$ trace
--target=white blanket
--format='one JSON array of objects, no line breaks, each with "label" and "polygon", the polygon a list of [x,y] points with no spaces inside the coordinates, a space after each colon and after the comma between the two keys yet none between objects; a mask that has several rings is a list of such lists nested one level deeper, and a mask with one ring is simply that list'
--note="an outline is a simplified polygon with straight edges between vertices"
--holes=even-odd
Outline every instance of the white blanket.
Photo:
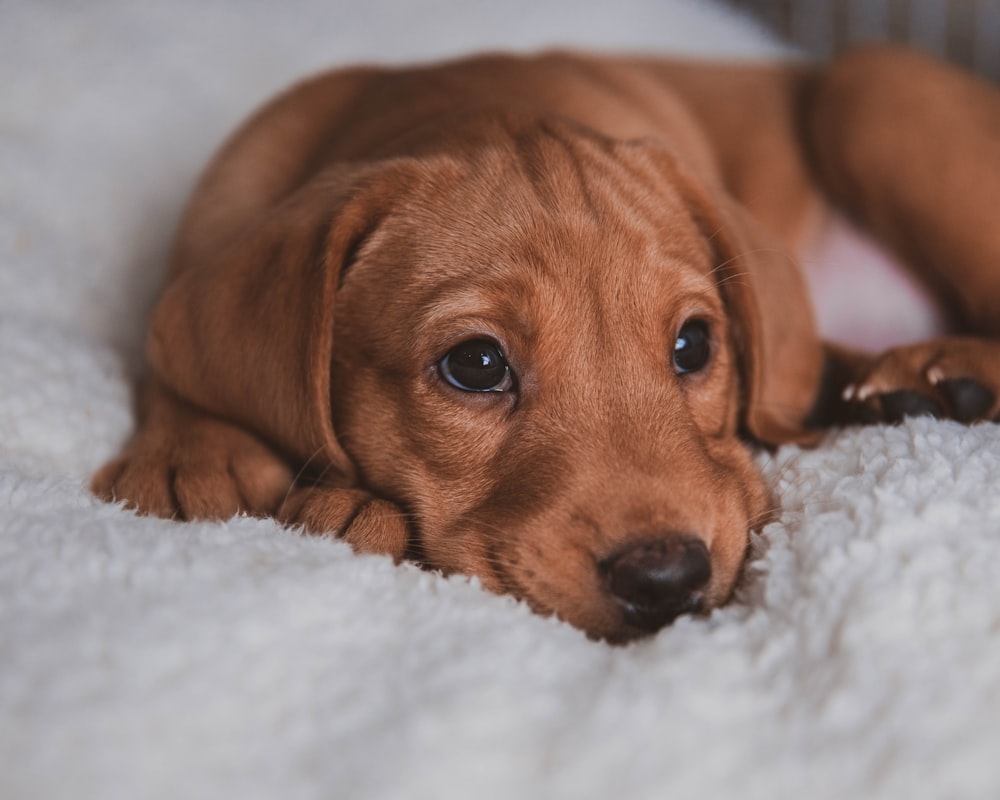
[{"label": "white blanket", "polygon": [[839,433],[811,453],[789,448],[761,458],[784,509],[756,542],[758,554],[734,603],[704,619],[685,619],[644,642],[613,649],[462,578],[446,579],[379,558],[353,556],[342,542],[301,537],[270,522],[243,518],[220,524],[181,524],[139,517],[93,500],[84,487],[90,472],[114,454],[132,426],[129,379],[138,364],[143,322],[186,191],[219,139],[255,104],[302,73],[361,58],[398,62],[491,47],[533,48],[550,43],[755,56],[775,51],[758,31],[697,0],[523,0],[477,4],[466,0],[286,2],[4,0],[0,8],[0,798],[25,798],[702,798],[1000,798],[1000,428],[927,421]]}]

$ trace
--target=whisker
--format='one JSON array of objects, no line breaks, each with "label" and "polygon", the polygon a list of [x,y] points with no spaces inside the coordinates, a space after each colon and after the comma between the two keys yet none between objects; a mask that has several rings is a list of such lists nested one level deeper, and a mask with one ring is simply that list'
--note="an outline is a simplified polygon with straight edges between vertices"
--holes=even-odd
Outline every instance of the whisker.
[{"label": "whisker", "polygon": [[280,513],[287,503],[293,490],[294,490],[310,464],[322,451],[323,447],[318,447],[300,467],[293,476],[280,503],[277,507],[277,513]]},{"label": "whisker", "polygon": [[737,281],[751,274],[748,270],[743,272],[735,273],[728,275],[717,281],[716,286],[722,286],[732,281]]},{"label": "whisker", "polygon": [[724,268],[735,261],[754,254],[769,254],[776,255],[796,266],[800,263],[797,258],[782,248],[772,247],[761,247],[740,251],[714,267],[711,272],[711,275]]}]

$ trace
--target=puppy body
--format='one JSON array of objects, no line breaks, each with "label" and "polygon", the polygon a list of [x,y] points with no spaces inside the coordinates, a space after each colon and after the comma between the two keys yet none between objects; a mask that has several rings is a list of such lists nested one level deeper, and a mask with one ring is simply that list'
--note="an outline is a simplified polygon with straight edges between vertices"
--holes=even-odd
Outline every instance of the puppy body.
[{"label": "puppy body", "polygon": [[[527,58],[493,56],[410,70],[357,69],[329,73],[296,87],[263,109],[225,146],[200,183],[182,224],[166,290],[153,315],[141,427],[123,455],[95,476],[95,491],[149,512],[188,518],[262,512],[346,539],[358,550],[410,557],[447,572],[462,571],[601,637],[621,641],[655,630],[683,612],[710,609],[731,595],[750,531],[770,514],[768,492],[743,442],[815,442],[820,427],[854,418],[893,419],[903,405],[972,420],[996,415],[996,349],[987,339],[943,339],[870,356],[823,343],[816,331],[805,281],[792,254],[813,247],[833,206],[844,209],[915,270],[953,320],[977,334],[995,335],[998,274],[990,262],[1000,239],[981,237],[982,211],[963,182],[979,172],[972,159],[993,158],[1000,108],[992,90],[931,61],[897,50],[871,50],[849,55],[824,70],[788,65],[753,67],[556,54]],[[927,112],[942,105],[965,124],[957,137]],[[903,113],[910,125],[891,134],[885,123]]]}]

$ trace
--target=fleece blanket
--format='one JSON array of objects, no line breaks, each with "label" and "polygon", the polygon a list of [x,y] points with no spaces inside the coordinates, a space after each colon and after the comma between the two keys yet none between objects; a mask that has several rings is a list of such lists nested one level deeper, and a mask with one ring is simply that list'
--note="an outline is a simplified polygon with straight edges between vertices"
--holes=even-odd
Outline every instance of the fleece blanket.
[{"label": "fleece blanket", "polygon": [[85,488],[89,474],[118,449],[133,425],[130,384],[139,366],[143,320],[159,282],[169,238],[190,184],[220,138],[259,101],[300,75],[336,63],[360,60],[411,61],[487,48],[530,50],[550,44],[762,58],[778,51],[752,23],[700,0],[515,0],[490,4],[455,0],[288,0],[284,2],[4,0],[0,8],[0,798],[671,798],[1000,798],[1000,428],[918,420],[900,426],[836,432],[811,452],[790,448],[759,456],[783,510],[754,540],[754,557],[733,603],[703,619],[683,619],[646,641],[613,649],[460,577],[447,579],[381,558],[354,556],[342,542],[301,536],[263,519],[189,525],[142,517],[92,499]]}]

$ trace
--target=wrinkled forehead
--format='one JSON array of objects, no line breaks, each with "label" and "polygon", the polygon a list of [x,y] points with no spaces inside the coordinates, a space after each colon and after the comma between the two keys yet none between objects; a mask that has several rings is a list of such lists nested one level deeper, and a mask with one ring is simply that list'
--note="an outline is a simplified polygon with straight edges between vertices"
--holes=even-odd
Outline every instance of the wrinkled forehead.
[{"label": "wrinkled forehead", "polygon": [[530,141],[484,152],[477,159],[463,161],[428,176],[422,184],[414,187],[393,227],[398,247],[410,250],[405,259],[416,267],[412,272],[413,289],[423,288],[429,298],[499,292],[513,300],[546,287],[566,295],[580,294],[585,288],[611,301],[632,302],[669,283],[678,291],[714,293],[713,250],[708,236],[700,229],[678,186],[645,157],[630,158],[629,148],[605,149],[587,140],[566,142],[563,138],[538,135]]}]

